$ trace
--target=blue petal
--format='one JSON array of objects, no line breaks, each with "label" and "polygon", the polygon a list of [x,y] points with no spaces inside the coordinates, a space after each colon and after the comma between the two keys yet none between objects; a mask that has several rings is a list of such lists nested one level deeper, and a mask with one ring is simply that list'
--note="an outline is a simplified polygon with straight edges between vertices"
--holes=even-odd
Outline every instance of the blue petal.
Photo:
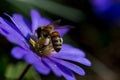
[{"label": "blue petal", "polygon": [[[25,29],[23,32],[22,29],[23,27],[18,24],[19,23],[18,20],[15,19],[6,13],[4,14],[9,17],[12,21],[14,24],[16,28],[19,32],[19,33],[23,33],[21,35],[25,37],[28,36],[26,35],[30,33],[30,31],[29,33],[30,29]],[[19,18],[20,20],[20,17]],[[25,32],[25,30],[26,30],[26,31]]]},{"label": "blue petal", "polygon": [[26,37],[28,33],[32,33],[30,31],[30,27],[27,27],[29,26],[25,23],[24,18],[22,15],[18,14],[13,14],[13,17],[12,17],[14,21],[15,22],[17,27],[22,33],[25,37]]},{"label": "blue petal", "polygon": [[61,77],[59,76],[63,76],[62,75],[60,70],[55,63],[50,60],[46,58],[42,58],[43,61],[49,66],[56,76]]},{"label": "blue petal", "polygon": [[36,58],[39,60],[36,60],[33,64],[34,68],[39,72],[42,74],[46,75],[50,73],[50,69],[42,62],[40,58]]},{"label": "blue petal", "polygon": [[56,63],[60,70],[61,70],[61,74],[65,77],[66,80],[76,80],[74,75],[70,70],[58,63]]},{"label": "blue petal", "polygon": [[81,50],[72,46],[67,44],[63,44],[62,47],[61,51],[59,53],[62,55],[64,55],[63,53],[67,53],[65,54],[66,56],[68,54],[69,55],[78,56],[85,57],[86,56],[84,52]]},{"label": "blue petal", "polygon": [[36,10],[32,9],[31,12],[32,25],[32,32],[34,33],[35,30],[39,27],[46,25],[47,25],[51,22],[47,19],[46,18],[42,18],[41,16]]},{"label": "blue petal", "polygon": [[11,52],[11,53],[14,58],[21,59],[24,57],[26,53],[24,49],[20,47],[14,47]]},{"label": "blue petal", "polygon": [[61,34],[59,35],[63,37],[69,30],[70,30],[68,26],[67,28],[67,24],[66,26],[58,26],[62,28],[55,29],[55,31],[59,32]]},{"label": "blue petal", "polygon": [[[59,55],[59,52],[58,55],[50,55],[53,57],[61,59],[69,60],[80,63],[81,64],[83,64],[87,66],[91,66],[91,62],[87,59],[83,57],[77,56],[76,57],[69,55],[65,56],[67,55]],[[65,52],[64,54],[66,54]]]},{"label": "blue petal", "polygon": [[112,5],[112,1],[114,0],[90,0],[91,3],[94,9],[98,12],[104,12],[108,10]]},{"label": "blue petal", "polygon": [[15,58],[20,59],[25,59],[28,64],[32,64],[35,69],[42,74],[47,74],[51,71],[50,70],[41,60],[41,57],[38,56],[34,53],[28,49],[27,48],[25,49],[20,47],[16,47],[12,49],[11,53]]},{"label": "blue petal", "polygon": [[86,59],[84,54],[81,50],[73,48],[73,47],[65,45],[64,44],[62,50],[58,53],[51,54],[50,56],[55,57],[61,59],[69,60],[77,62],[83,64],[87,66],[91,66],[91,62],[87,59]]},{"label": "blue petal", "polygon": [[85,74],[84,70],[80,67],[74,64],[67,61],[62,60],[54,58],[49,58],[56,62],[60,64],[73,71],[80,75],[84,76]]},{"label": "blue petal", "polygon": [[28,50],[25,51],[27,52],[25,56],[24,55],[24,59],[25,59],[27,63],[32,64],[36,70],[42,74],[46,74],[44,75],[49,74],[50,70],[41,60],[41,57],[37,55],[37,54],[33,52],[28,49]]},{"label": "blue petal", "polygon": [[[21,46],[25,46],[24,42],[26,41],[24,40],[23,36],[20,35],[16,30],[11,27],[15,26],[11,24],[13,23],[10,24],[10,22],[6,20],[5,22],[5,19],[4,19],[0,17],[0,24],[1,22],[0,27],[0,33],[6,37],[9,41],[19,45]],[[7,22],[6,23],[6,21],[7,21]],[[8,23],[9,23],[9,24],[8,25]]]}]

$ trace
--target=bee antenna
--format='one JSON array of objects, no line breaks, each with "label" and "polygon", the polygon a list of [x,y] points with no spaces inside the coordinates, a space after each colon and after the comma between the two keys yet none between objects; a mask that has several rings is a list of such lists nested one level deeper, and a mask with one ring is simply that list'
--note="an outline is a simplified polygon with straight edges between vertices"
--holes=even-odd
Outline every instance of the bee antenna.
[{"label": "bee antenna", "polygon": [[61,19],[59,19],[54,21],[50,24],[59,24],[61,21]]}]

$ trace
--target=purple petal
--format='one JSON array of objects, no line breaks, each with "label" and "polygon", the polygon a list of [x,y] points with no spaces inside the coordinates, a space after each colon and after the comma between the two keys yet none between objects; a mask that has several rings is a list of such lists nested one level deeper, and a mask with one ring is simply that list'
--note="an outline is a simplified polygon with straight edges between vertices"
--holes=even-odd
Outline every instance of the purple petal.
[{"label": "purple petal", "polygon": [[6,37],[9,41],[19,45],[21,46],[25,46],[24,42],[22,41],[26,41],[24,39],[17,31],[12,28],[12,24],[11,26],[8,24],[0,17],[0,23],[1,21],[0,28],[0,33]]},{"label": "purple petal", "polygon": [[14,28],[23,36],[26,37],[28,33],[26,34],[24,34],[21,30],[21,26],[19,26],[16,22],[11,16],[6,13],[4,14],[9,17],[15,26]]},{"label": "purple petal", "polygon": [[75,57],[85,57],[85,54],[82,50],[78,49],[66,44],[63,44],[62,47],[61,51],[58,53],[50,54],[54,56],[59,56],[57,57],[62,56]]},{"label": "purple petal", "polygon": [[25,56],[26,52],[23,48],[19,47],[14,47],[11,52],[12,56],[18,59],[21,59]]},{"label": "purple petal", "polygon": [[110,8],[112,4],[112,0],[90,0],[91,3],[96,10],[101,12],[105,11],[109,8]]},{"label": "purple petal", "polygon": [[69,31],[69,28],[65,26],[59,26],[64,28],[55,29],[55,31],[59,32],[62,37]]},{"label": "purple petal", "polygon": [[44,64],[43,63],[39,58],[35,63],[33,63],[34,68],[39,72],[46,75],[50,73],[50,69]]},{"label": "purple petal", "polygon": [[70,70],[58,63],[57,64],[50,60],[46,58],[41,58],[47,63],[45,64],[49,64],[48,65],[52,70],[55,74],[55,75],[60,76],[62,75],[63,76],[67,79],[65,80],[75,80],[75,78],[73,74]]},{"label": "purple petal", "polygon": [[81,55],[81,50],[79,53],[79,50],[75,52],[74,50],[75,49],[70,46],[65,45],[67,46],[65,47],[64,45],[63,49],[64,50],[62,50],[58,53],[51,54],[50,56],[62,59],[74,61],[85,65],[87,66],[91,66],[91,62],[87,59],[85,58],[83,52]]},{"label": "purple petal", "polygon": [[39,26],[42,26],[50,24],[50,20],[46,18],[42,17],[40,21],[39,22]]},{"label": "purple petal", "polygon": [[60,77],[62,75],[60,70],[55,63],[50,60],[46,58],[42,58],[42,59],[51,69],[54,73],[55,75]]},{"label": "purple petal", "polygon": [[60,64],[73,71],[80,75],[84,76],[85,74],[84,70],[80,67],[72,63],[62,60],[54,58],[49,58],[56,62]]},{"label": "purple petal", "polygon": [[62,47],[61,51],[60,52],[61,56],[62,54],[63,56],[65,52],[66,54],[65,55],[67,55],[68,54],[69,55],[78,56],[85,57],[86,56],[84,52],[81,50],[72,46],[67,44],[63,44]]},{"label": "purple petal", "polygon": [[48,74],[50,71],[50,69],[44,65],[42,61],[41,62],[41,58],[34,53],[32,52],[28,49],[29,50],[25,49],[24,49],[20,47],[16,47],[12,49],[11,53],[15,58],[20,59],[24,58],[25,59],[27,63],[32,64],[37,71],[43,74]]},{"label": "purple petal", "polygon": [[32,33],[30,31],[30,27],[27,27],[29,26],[25,23],[24,18],[22,15],[18,14],[14,14],[12,18],[13,18],[14,22],[15,22],[17,27],[22,33],[22,34],[26,37],[28,33]]},{"label": "purple petal", "polygon": [[35,10],[33,10],[35,9],[31,10],[31,14],[32,24],[32,31],[35,31],[39,26],[39,20],[41,19],[41,15]]},{"label": "purple petal", "polygon": [[60,70],[61,70],[61,74],[65,77],[66,80],[76,80],[74,75],[70,70],[58,63],[56,63]]},{"label": "purple petal", "polygon": [[36,10],[32,9],[31,12],[32,24],[32,32],[34,32],[38,27],[46,25],[50,23],[50,21],[48,19],[44,18],[41,17],[41,16]]},{"label": "purple petal", "polygon": [[[67,56],[63,55],[50,55],[53,57],[61,59],[69,60],[80,63],[81,64],[83,64],[87,66],[91,66],[91,62],[87,59],[83,57],[77,56],[79,57],[70,56],[72,55]],[[58,54],[59,54],[59,53],[58,52]],[[65,53],[64,52],[64,54],[65,54]]]},{"label": "purple petal", "polygon": [[59,56],[55,55],[53,57],[61,59],[69,60],[80,63],[81,64],[83,64],[87,66],[91,66],[91,62],[87,59],[82,57],[77,56],[79,57],[67,56],[61,56],[57,55]]},{"label": "purple petal", "polygon": [[41,60],[41,57],[37,55],[35,54],[37,53],[34,53],[28,49],[28,50],[25,51],[27,52],[25,56],[26,57],[24,57],[27,63],[32,64],[37,71],[43,74],[47,74],[51,71],[50,70]]}]

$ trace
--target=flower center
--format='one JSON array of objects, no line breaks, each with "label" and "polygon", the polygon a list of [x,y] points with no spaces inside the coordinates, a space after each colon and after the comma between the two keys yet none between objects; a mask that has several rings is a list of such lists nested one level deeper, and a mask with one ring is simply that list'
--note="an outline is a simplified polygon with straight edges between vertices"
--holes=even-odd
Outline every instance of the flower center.
[{"label": "flower center", "polygon": [[39,27],[35,30],[35,34],[31,35],[28,34],[27,37],[27,41],[29,42],[31,49],[40,55],[44,55],[49,54],[55,52],[59,52],[61,50],[63,41],[61,37],[59,32],[55,31],[54,26],[49,24],[49,25]]}]

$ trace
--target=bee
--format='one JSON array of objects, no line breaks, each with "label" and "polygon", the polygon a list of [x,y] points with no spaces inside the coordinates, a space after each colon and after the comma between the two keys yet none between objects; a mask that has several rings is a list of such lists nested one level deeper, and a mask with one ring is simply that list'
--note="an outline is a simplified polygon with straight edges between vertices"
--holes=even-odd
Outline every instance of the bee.
[{"label": "bee", "polygon": [[52,45],[55,51],[58,52],[61,50],[62,46],[63,40],[60,35],[59,32],[55,31],[54,28],[55,28],[54,25],[49,24],[49,25],[44,26],[37,28],[36,32],[38,37],[38,38],[42,38],[40,39],[45,38],[44,46],[46,46],[50,44],[51,42],[52,44]]},{"label": "bee", "polygon": [[66,26],[68,25],[60,27],[55,27],[58,25],[54,25],[54,23],[58,23],[61,21],[59,20],[55,21],[54,22],[44,26],[41,26],[36,29],[34,34],[30,37],[29,42],[30,44],[32,49],[36,52],[42,54],[48,54],[55,51],[58,52],[61,50],[63,42],[63,40],[60,33],[59,34],[59,29],[61,29],[61,28],[65,30],[68,30],[68,28],[72,28],[72,26]]}]

